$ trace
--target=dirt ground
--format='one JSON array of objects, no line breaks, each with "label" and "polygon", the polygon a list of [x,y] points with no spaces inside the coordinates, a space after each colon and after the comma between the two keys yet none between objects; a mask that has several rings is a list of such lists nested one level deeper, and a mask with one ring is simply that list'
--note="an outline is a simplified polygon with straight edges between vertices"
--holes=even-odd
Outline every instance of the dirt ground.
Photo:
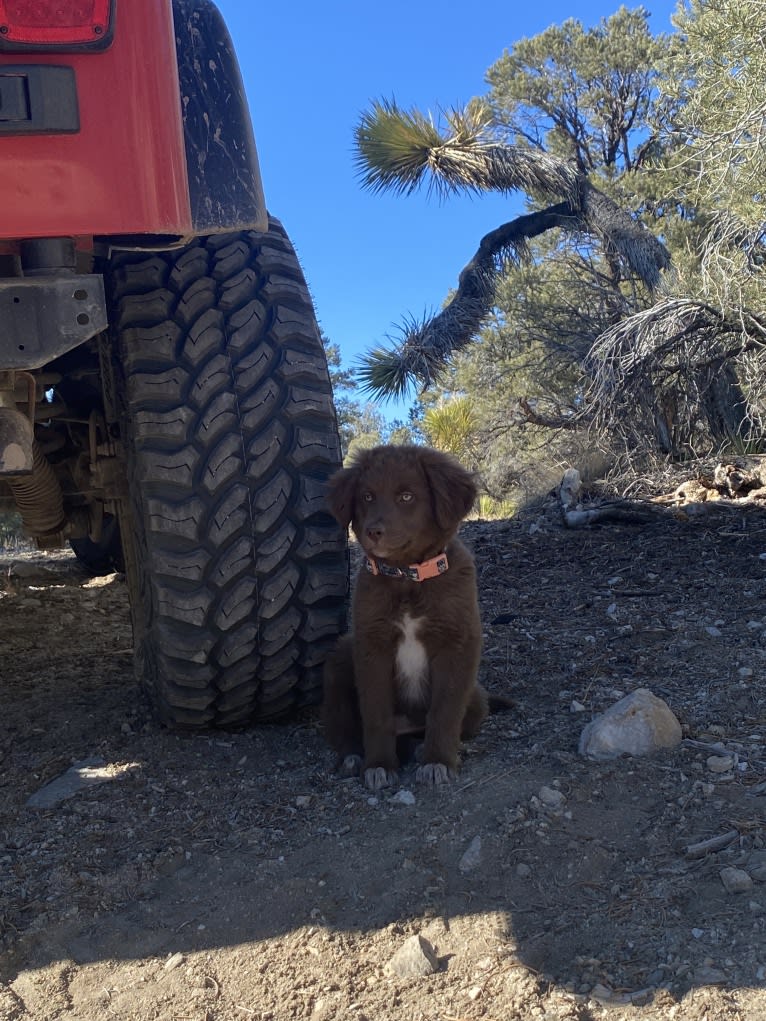
[{"label": "dirt ground", "polygon": [[[121,576],[88,579],[70,555],[7,554],[0,558],[0,715],[0,1020],[5,1021],[285,1021],[296,1018],[351,1021],[596,1021],[757,1021],[766,1017],[766,514],[751,509],[692,519],[568,530],[549,517],[467,524],[462,533],[477,555],[485,632],[483,680],[491,690],[516,697],[515,711],[493,717],[466,751],[460,779],[447,789],[419,789],[404,770],[400,789],[373,797],[356,781],[336,778],[314,711],[288,722],[243,732],[180,736],[156,726],[132,676],[127,592]],[[683,725],[683,744],[655,758],[594,763],[577,755],[578,738],[585,722],[639,686],[665,699]],[[87,759],[103,780],[46,809],[27,803],[45,784]],[[420,977],[401,976],[393,957],[416,934],[433,946],[437,969]],[[724,834],[726,846],[695,858],[688,846]],[[729,893],[720,876],[725,867],[737,868],[743,890]]]}]

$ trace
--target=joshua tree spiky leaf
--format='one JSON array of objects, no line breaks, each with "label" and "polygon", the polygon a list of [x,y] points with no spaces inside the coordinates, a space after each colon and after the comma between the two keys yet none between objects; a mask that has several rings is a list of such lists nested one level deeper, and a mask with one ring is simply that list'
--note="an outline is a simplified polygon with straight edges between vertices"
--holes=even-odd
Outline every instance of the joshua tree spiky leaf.
[{"label": "joshua tree spiky leaf", "polygon": [[498,144],[489,133],[490,115],[487,107],[477,101],[462,110],[441,111],[437,120],[415,109],[403,110],[394,101],[378,100],[361,117],[356,130],[356,163],[364,185],[375,191],[391,190],[401,194],[411,193],[428,181],[429,187],[445,195],[463,191],[524,191],[552,198],[572,198],[577,191],[579,178],[575,166],[532,148]]}]

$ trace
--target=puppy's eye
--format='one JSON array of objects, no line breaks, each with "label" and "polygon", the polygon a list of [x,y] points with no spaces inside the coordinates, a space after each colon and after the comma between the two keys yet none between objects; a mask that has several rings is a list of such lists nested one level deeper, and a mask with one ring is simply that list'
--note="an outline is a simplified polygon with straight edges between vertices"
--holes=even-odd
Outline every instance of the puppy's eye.
[{"label": "puppy's eye", "polygon": [[362,494],[362,498],[363,502],[368,503],[372,502],[374,498],[372,493],[368,491]]},{"label": "puppy's eye", "polygon": [[399,501],[403,503],[409,503],[413,501],[414,497],[412,493],[406,491],[399,494]]}]

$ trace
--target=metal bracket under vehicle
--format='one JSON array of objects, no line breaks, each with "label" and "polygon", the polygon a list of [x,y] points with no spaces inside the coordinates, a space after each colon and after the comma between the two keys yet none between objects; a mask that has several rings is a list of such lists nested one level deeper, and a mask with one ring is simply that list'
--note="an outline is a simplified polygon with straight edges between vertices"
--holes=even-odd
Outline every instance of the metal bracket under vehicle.
[{"label": "metal bracket under vehicle", "polygon": [[77,346],[108,327],[103,280],[100,275],[70,275],[8,278],[0,281],[0,369],[37,369]]}]

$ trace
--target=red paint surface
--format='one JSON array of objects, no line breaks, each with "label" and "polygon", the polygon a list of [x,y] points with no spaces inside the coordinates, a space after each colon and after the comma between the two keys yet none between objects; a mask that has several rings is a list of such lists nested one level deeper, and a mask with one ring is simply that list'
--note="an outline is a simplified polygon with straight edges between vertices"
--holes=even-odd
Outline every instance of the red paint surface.
[{"label": "red paint surface", "polygon": [[0,136],[0,194],[4,198],[0,219],[0,239],[102,234],[162,233],[183,235],[192,232],[171,6],[171,0],[117,0],[115,40],[106,52],[34,55],[29,53],[1,54],[0,65],[37,63],[72,66],[75,70],[80,114],[80,132],[73,134]]}]

